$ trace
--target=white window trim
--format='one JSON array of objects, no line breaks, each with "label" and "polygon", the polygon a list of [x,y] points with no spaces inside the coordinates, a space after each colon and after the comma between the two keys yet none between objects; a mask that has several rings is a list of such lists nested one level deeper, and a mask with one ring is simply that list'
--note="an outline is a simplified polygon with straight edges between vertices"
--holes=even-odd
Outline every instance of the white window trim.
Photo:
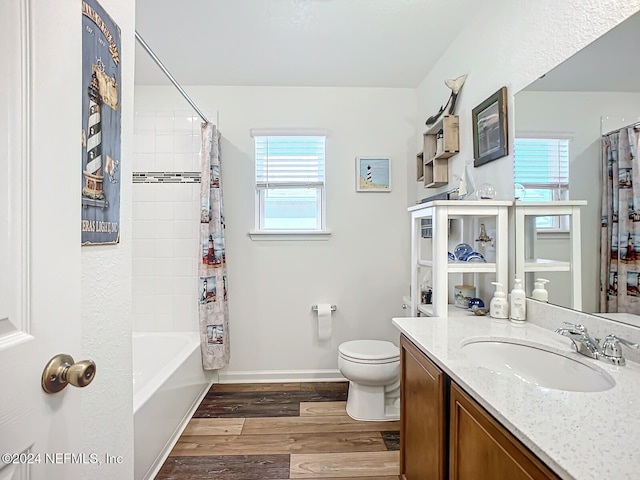
[{"label": "white window trim", "polygon": [[284,241],[294,240],[317,241],[328,240],[331,236],[331,230],[326,230],[320,231],[316,230],[312,231],[306,230],[273,230],[269,231],[250,231],[248,234],[253,241]]},{"label": "white window trim", "polygon": [[571,143],[574,139],[574,133],[568,132],[560,132],[556,131],[552,132],[538,131],[526,131],[520,132],[520,131],[515,134],[514,138],[535,139],[546,139],[567,140]]},{"label": "white window trim", "polygon": [[[256,191],[255,196],[254,214],[255,220],[254,230],[248,232],[249,237],[255,241],[317,241],[328,240],[331,236],[331,232],[326,226],[326,177],[323,192],[320,200],[318,201],[322,203],[320,211],[322,215],[320,221],[321,229],[317,230],[262,230],[260,227],[261,218],[260,193]],[[327,138],[329,131],[325,129],[299,128],[255,128],[250,130],[250,134],[252,138],[259,136],[323,136]]]},{"label": "white window trim", "polygon": [[255,128],[250,130],[250,135],[254,138],[257,136],[322,136],[327,137],[329,132],[325,129],[315,129],[293,128],[289,129],[285,128]]}]

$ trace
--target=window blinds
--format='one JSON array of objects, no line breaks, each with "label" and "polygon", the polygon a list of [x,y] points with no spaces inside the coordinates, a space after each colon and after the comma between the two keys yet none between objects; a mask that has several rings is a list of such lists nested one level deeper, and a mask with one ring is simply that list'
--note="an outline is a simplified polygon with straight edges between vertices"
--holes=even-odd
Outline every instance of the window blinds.
[{"label": "window blinds", "polygon": [[516,138],[514,146],[514,181],[530,188],[567,188],[569,181],[569,167],[568,163],[569,139],[540,139]]},{"label": "window blinds", "polygon": [[276,136],[255,136],[256,174],[256,189],[278,188],[324,187],[325,173],[325,136],[293,136],[280,135]]}]

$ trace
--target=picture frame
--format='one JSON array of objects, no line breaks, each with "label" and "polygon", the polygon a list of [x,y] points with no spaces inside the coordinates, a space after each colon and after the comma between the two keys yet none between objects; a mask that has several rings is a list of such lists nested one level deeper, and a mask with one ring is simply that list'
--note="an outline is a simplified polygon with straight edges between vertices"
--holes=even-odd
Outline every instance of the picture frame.
[{"label": "picture frame", "polygon": [[360,156],[356,158],[356,192],[391,192],[391,158],[387,156]]},{"label": "picture frame", "polygon": [[472,110],[474,157],[474,167],[478,167],[492,161],[508,155],[507,115],[507,105],[506,98],[507,90],[504,86]]}]

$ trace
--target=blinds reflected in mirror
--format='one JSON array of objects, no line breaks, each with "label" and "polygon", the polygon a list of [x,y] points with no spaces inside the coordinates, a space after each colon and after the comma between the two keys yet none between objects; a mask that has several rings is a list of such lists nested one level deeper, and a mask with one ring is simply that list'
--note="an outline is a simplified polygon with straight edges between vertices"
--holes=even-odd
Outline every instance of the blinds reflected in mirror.
[{"label": "blinds reflected in mirror", "polygon": [[[516,138],[514,144],[514,166],[515,198],[525,202],[532,202],[568,200],[569,182],[569,139],[555,138]],[[536,217],[536,225],[537,229],[552,230],[562,230],[566,228],[563,217]]]}]

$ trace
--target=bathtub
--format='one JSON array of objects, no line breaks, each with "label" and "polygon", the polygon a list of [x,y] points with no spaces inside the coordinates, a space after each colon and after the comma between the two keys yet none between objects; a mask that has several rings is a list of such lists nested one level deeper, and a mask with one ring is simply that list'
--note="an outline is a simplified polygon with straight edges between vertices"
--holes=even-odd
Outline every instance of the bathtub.
[{"label": "bathtub", "polygon": [[212,382],[213,376],[202,369],[198,333],[133,333],[133,402],[134,424],[134,480],[144,480],[153,478],[164,461],[193,413],[208,390]]}]

